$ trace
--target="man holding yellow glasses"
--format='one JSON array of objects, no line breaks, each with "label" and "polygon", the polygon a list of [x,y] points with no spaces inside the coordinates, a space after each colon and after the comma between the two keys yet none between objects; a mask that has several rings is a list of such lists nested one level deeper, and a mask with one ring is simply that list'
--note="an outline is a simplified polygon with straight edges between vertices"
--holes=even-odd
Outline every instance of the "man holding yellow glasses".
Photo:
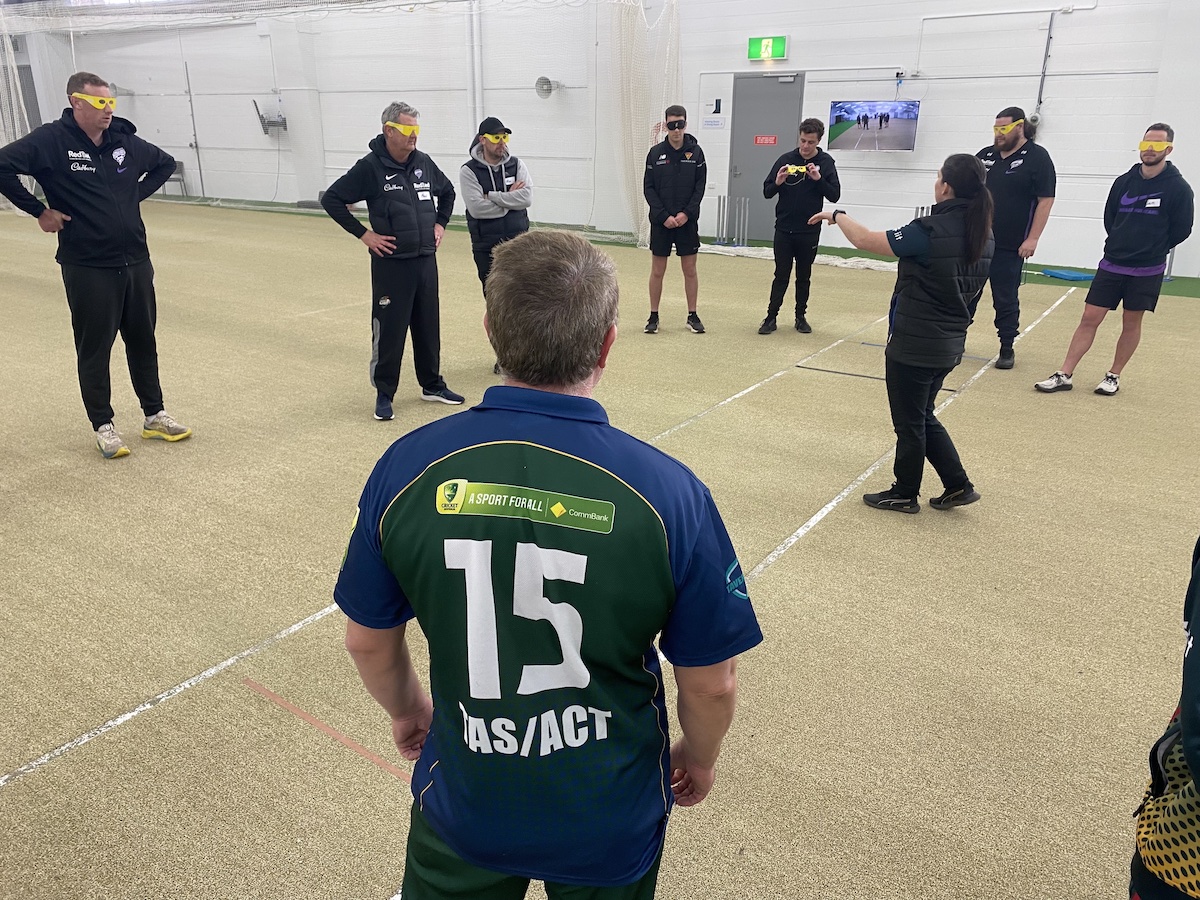
[{"label": "man holding yellow glasses", "polygon": [[1139,145],[1140,162],[1116,179],[1109,193],[1103,218],[1107,236],[1103,255],[1085,301],[1082,317],[1073,336],[1062,368],[1049,378],[1034,385],[1043,394],[1071,390],[1075,367],[1092,346],[1097,330],[1109,311],[1123,303],[1122,328],[1111,367],[1094,392],[1108,397],[1118,392],[1120,375],[1140,342],[1142,321],[1146,311],[1155,311],[1170,250],[1191,235],[1194,216],[1194,193],[1177,168],[1167,159],[1173,148],[1174,130],[1164,122],[1150,125]]},{"label": "man holding yellow glasses", "polygon": [[[419,111],[404,102],[393,102],[382,112],[382,133],[369,142],[370,152],[325,191],[320,201],[330,216],[371,251],[372,327],[371,385],[376,389],[375,419],[384,421],[393,419],[392,403],[397,389],[406,336],[411,330],[415,371],[423,400],[458,405],[465,399],[449,389],[440,373],[440,307],[436,253],[453,210],[456,195],[452,184],[429,156],[417,149]],[[366,200],[370,228],[365,226],[348,210],[349,205]]]},{"label": "man holding yellow glasses", "polygon": [[[107,459],[125,457],[130,452],[113,424],[110,377],[110,355],[118,332],[124,341],[131,379],[145,417],[141,437],[176,442],[192,434],[164,411],[155,335],[156,311],[155,284],[139,203],[155,192],[174,173],[175,160],[159,148],[137,137],[133,123],[114,116],[116,101],[107,82],[92,73],[79,72],[67,79],[68,106],[61,118],[0,149],[0,192],[21,210],[36,218],[43,232],[58,234],[58,253],[77,351],[77,369],[83,402],[100,452]],[[47,205],[37,199],[18,181],[21,174],[35,178],[45,193]]]},{"label": "man holding yellow glasses", "polygon": [[987,181],[995,206],[993,225],[995,248],[989,277],[1000,349],[996,369],[1012,369],[1015,364],[1014,342],[1019,333],[1019,289],[1024,261],[1034,254],[1049,217],[1055,194],[1056,178],[1054,163],[1046,150],[1034,141],[1035,130],[1022,109],[1014,106],[1003,109],[995,118],[993,144],[976,153],[988,170]]}]

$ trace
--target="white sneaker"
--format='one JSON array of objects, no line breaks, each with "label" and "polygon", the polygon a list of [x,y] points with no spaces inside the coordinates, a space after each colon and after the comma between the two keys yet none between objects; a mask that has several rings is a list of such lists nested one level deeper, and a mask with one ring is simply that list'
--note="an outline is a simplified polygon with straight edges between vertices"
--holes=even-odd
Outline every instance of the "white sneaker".
[{"label": "white sneaker", "polygon": [[1111,372],[1107,372],[1103,381],[1099,383],[1094,392],[1101,395],[1113,395],[1119,391],[1119,376]]},{"label": "white sneaker", "polygon": [[1061,391],[1068,391],[1073,389],[1072,377],[1060,371],[1042,381],[1035,383],[1035,389],[1040,392],[1049,393]]},{"label": "white sneaker", "polygon": [[107,423],[96,430],[97,448],[107,460],[126,456],[131,453],[112,423]]}]

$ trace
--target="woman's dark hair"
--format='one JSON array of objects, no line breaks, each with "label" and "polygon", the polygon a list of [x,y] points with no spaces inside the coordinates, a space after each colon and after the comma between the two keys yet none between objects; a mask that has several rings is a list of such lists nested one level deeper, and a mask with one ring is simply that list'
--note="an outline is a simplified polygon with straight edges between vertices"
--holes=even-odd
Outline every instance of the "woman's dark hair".
[{"label": "woman's dark hair", "polygon": [[991,235],[993,212],[993,200],[986,184],[986,170],[979,159],[969,154],[954,154],[946,159],[941,169],[941,180],[954,191],[955,198],[969,201],[967,216],[966,249],[969,263],[975,263],[980,259]]}]

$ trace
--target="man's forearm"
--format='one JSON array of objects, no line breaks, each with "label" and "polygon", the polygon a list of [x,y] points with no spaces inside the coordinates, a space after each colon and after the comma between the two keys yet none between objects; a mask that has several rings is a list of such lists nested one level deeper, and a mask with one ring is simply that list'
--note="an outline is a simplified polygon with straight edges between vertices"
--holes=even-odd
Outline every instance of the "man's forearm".
[{"label": "man's forearm", "polygon": [[1047,198],[1039,198],[1034,213],[1028,238],[1038,242],[1048,222],[1050,211],[1054,201],[1053,197]]},{"label": "man's forearm", "polygon": [[424,696],[419,680],[413,667],[406,642],[401,638],[396,648],[370,649],[353,648],[350,652],[364,685],[370,694],[393,719],[410,715],[420,704]]},{"label": "man's forearm", "polygon": [[679,692],[677,709],[680,726],[684,737],[687,741],[690,757],[700,765],[709,768],[715,765],[720,751],[721,743],[733,721],[736,704],[736,677],[731,675],[726,689],[720,692]]}]

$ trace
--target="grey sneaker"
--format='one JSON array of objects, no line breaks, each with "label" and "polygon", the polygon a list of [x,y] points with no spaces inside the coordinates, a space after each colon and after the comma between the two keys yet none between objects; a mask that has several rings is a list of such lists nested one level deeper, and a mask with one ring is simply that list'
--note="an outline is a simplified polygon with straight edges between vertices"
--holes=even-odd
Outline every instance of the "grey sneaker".
[{"label": "grey sneaker", "polygon": [[1094,393],[1101,395],[1106,395],[1111,396],[1118,392],[1119,388],[1119,376],[1111,372],[1107,372],[1103,380],[1095,389]]},{"label": "grey sneaker", "polygon": [[689,312],[686,322],[686,326],[694,333],[699,334],[705,333],[705,328],[696,312]]},{"label": "grey sneaker", "polygon": [[1034,386],[1037,391],[1045,393],[1051,393],[1061,391],[1069,391],[1073,389],[1072,380],[1072,376],[1059,371],[1043,381],[1037,382]]},{"label": "grey sneaker", "polygon": [[192,435],[192,430],[180,424],[163,410],[153,416],[145,419],[141,435],[145,439],[159,439],[173,442],[185,439]]},{"label": "grey sneaker", "polygon": [[659,314],[656,312],[651,312],[644,329],[644,333],[649,334],[657,334],[659,327]]},{"label": "grey sneaker", "polygon": [[129,455],[130,451],[115,428],[112,423],[107,423],[96,430],[97,447],[106,459],[120,458]]}]

